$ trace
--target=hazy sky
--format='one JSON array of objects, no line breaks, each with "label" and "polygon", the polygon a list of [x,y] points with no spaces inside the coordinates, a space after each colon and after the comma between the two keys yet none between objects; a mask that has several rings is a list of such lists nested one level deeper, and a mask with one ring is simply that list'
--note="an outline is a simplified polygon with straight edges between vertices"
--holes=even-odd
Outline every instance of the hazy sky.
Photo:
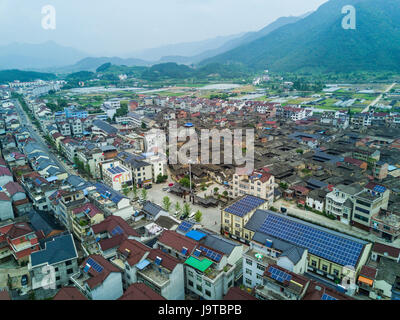
[{"label": "hazy sky", "polygon": [[[144,0],[0,0],[0,44],[6,44],[12,42],[22,42],[37,43],[53,40],[60,44],[74,47],[92,54],[120,54],[168,44],[204,40],[218,36],[229,35],[260,29],[281,16],[300,15],[315,9],[328,0]],[[56,10],[56,30],[44,30],[41,23],[43,16],[40,11],[44,5],[53,5]]]}]

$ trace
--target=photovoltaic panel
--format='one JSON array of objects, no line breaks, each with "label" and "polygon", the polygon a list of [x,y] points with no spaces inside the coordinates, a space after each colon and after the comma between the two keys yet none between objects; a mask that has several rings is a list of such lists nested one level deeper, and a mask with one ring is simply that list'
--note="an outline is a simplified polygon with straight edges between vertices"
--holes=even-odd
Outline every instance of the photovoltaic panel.
[{"label": "photovoltaic panel", "polygon": [[255,209],[261,205],[266,202],[265,200],[254,196],[247,195],[238,201],[227,208],[224,210],[227,212],[242,217],[249,212]]},{"label": "photovoltaic panel", "polygon": [[124,233],[121,227],[120,226],[116,226],[112,231],[111,234],[113,235],[122,234]]},{"label": "photovoltaic panel", "polygon": [[192,228],[193,224],[186,221],[183,221],[178,227],[178,229],[184,232],[187,232]]},{"label": "photovoltaic panel", "polygon": [[321,299],[324,300],[337,300],[337,299],[329,295],[324,293],[325,294],[323,294]]},{"label": "photovoltaic panel", "polygon": [[271,274],[271,278],[272,278],[282,283],[285,281],[289,281],[292,279],[292,275],[289,274],[276,268],[272,266],[270,266],[268,270]]},{"label": "photovoltaic panel", "polygon": [[218,262],[222,259],[222,255],[214,251],[209,249],[202,246],[199,247],[199,248],[205,256],[213,260]]},{"label": "photovoltaic panel", "polygon": [[341,265],[355,266],[363,249],[363,244],[318,229],[311,226],[290,220],[286,218],[275,215],[269,214],[259,230],[264,233],[278,238],[307,248],[310,253],[321,257]]}]

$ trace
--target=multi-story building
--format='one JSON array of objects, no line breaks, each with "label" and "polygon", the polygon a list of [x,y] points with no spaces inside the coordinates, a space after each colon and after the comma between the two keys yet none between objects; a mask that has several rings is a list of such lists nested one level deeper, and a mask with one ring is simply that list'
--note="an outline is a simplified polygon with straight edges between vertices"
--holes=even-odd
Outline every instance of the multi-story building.
[{"label": "multi-story building", "polygon": [[126,186],[132,187],[132,179],[131,170],[120,163],[120,161],[111,161],[109,162],[104,162],[101,164],[102,170],[102,176],[105,183],[116,191],[120,191]]},{"label": "multi-story building", "polygon": [[96,147],[89,150],[88,149],[84,149],[77,152],[77,158],[86,166],[84,167],[88,166],[89,170],[91,176],[96,179],[101,177],[100,167],[99,164],[100,164],[105,160],[104,156],[104,152],[99,148]]},{"label": "multi-story building", "polygon": [[308,253],[307,249],[297,245],[282,241],[275,241],[270,237],[262,233],[256,233],[253,238],[247,251],[243,255],[243,283],[246,287],[253,288],[263,284],[263,276],[269,265],[274,264],[293,272],[297,274],[302,274],[307,271],[307,257]]},{"label": "multi-story building", "polygon": [[[365,241],[306,222],[305,221],[269,211],[261,210],[257,210],[246,224],[245,231],[249,233],[249,238],[253,239],[257,233],[261,233],[267,236],[267,239],[272,241],[272,246],[274,242],[281,241],[307,249],[307,271],[315,273],[333,281],[340,281],[345,277],[355,282],[356,276],[362,266],[367,261],[372,244]],[[265,247],[269,248],[270,242],[265,242]]]},{"label": "multi-story building", "polygon": [[222,210],[221,215],[221,228],[225,235],[230,237],[241,241],[247,244],[250,242],[249,234],[244,232],[244,227],[254,213],[258,209],[268,209],[269,207],[267,201],[250,195],[246,195],[237,201],[233,204]]},{"label": "multi-story building", "polygon": [[120,159],[124,166],[130,169],[133,183],[139,187],[147,187],[152,185],[153,177],[153,169],[152,171],[153,166],[147,162],[142,160],[142,158],[126,152],[121,152],[123,153],[118,154],[118,158]]},{"label": "multi-story building", "polygon": [[32,289],[34,290],[42,288],[45,289],[59,289],[61,286],[70,284],[70,277],[78,271],[78,262],[77,264],[78,255],[73,238],[71,234],[63,234],[50,239],[44,243],[44,249],[31,253],[29,260],[28,269],[31,275],[32,283]]},{"label": "multi-story building", "polygon": [[83,243],[87,237],[90,230],[91,226],[98,224],[104,220],[104,213],[93,204],[88,202],[81,205],[76,206],[71,210],[69,210],[70,225],[72,226],[72,231],[75,237]]},{"label": "multi-story building", "polygon": [[29,260],[29,255],[33,252],[38,251],[40,248],[38,238],[36,234],[32,229],[27,223],[23,222],[24,223],[10,223],[0,226],[0,250],[2,258],[9,256],[13,256],[16,261],[20,264]]},{"label": "multi-story building", "polygon": [[241,274],[241,262],[243,251],[243,246],[201,229],[202,230],[191,230],[185,235],[199,241],[199,244],[192,254],[185,260],[185,269],[186,289],[202,298],[206,300],[221,300]]},{"label": "multi-story building", "polygon": [[57,217],[62,224],[69,230],[72,231],[72,223],[71,214],[72,210],[81,206],[87,202],[87,200],[84,195],[84,191],[65,191],[62,195],[58,204],[59,211],[58,209],[59,214]]},{"label": "multi-story building", "polygon": [[400,212],[389,211],[382,208],[379,212],[371,216],[370,232],[377,236],[388,241],[394,241],[400,237]]},{"label": "multi-story building", "polygon": [[239,175],[235,173],[233,176],[231,195],[234,199],[235,198],[242,196],[246,194],[251,195],[267,200],[269,206],[271,206],[274,200],[274,195],[275,181],[274,176],[264,171],[260,170],[261,171],[255,171],[250,175]]},{"label": "multi-story building", "polygon": [[354,196],[362,191],[364,189],[358,184],[353,184],[351,185],[338,185],[330,192],[326,195],[325,206],[326,213],[330,215],[334,215],[338,220],[346,224],[350,224],[352,217],[354,198]]},{"label": "multi-story building", "polygon": [[122,296],[123,292],[122,279],[122,274],[120,269],[100,255],[89,255],[84,261],[80,267],[80,269],[76,274],[72,275],[71,279],[73,282],[82,293],[90,299],[95,300],[115,300]]}]

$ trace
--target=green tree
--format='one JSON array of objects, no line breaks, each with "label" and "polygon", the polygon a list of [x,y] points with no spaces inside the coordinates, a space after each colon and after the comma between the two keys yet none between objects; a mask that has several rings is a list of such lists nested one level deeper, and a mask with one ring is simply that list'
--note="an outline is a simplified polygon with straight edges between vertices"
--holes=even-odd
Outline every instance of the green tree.
[{"label": "green tree", "polygon": [[223,193],[223,194],[226,198],[228,195],[228,191],[225,190]]},{"label": "green tree", "polygon": [[186,177],[186,176],[179,181],[179,182],[183,187],[190,188],[190,181],[189,177]]},{"label": "green tree", "polygon": [[126,197],[129,193],[129,189],[127,184],[124,184],[122,190],[123,193]]},{"label": "green tree", "polygon": [[144,187],[141,191],[141,195],[143,200],[147,200],[147,191]]},{"label": "green tree", "polygon": [[305,152],[301,149],[297,149],[296,152],[300,154],[303,154]]},{"label": "green tree", "polygon": [[169,212],[172,204],[170,198],[167,196],[166,195],[163,199],[163,203],[164,209],[168,212]]},{"label": "green tree", "polygon": [[141,127],[142,129],[146,129],[147,127],[147,125],[143,122],[142,121]]},{"label": "green tree", "polygon": [[185,203],[183,209],[183,214],[185,218],[188,216],[189,216],[191,209],[191,207],[189,203]]},{"label": "green tree", "polygon": [[135,183],[133,185],[133,189],[132,189],[135,200],[137,197],[137,187]]},{"label": "green tree", "polygon": [[175,205],[175,211],[179,213],[181,211],[181,207],[179,202],[177,201]]},{"label": "green tree", "polygon": [[216,186],[214,189],[214,194],[217,194],[219,190],[218,186],[217,188]]},{"label": "green tree", "polygon": [[198,210],[195,215],[195,218],[196,222],[200,222],[202,219],[202,212],[201,214],[200,210]]}]

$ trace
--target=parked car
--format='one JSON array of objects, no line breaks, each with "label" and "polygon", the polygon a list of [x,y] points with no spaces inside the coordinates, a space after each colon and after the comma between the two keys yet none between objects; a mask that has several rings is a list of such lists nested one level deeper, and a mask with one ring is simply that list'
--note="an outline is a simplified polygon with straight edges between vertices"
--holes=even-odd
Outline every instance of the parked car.
[{"label": "parked car", "polygon": [[163,190],[161,191],[169,191],[169,187],[165,187],[161,189]]}]

